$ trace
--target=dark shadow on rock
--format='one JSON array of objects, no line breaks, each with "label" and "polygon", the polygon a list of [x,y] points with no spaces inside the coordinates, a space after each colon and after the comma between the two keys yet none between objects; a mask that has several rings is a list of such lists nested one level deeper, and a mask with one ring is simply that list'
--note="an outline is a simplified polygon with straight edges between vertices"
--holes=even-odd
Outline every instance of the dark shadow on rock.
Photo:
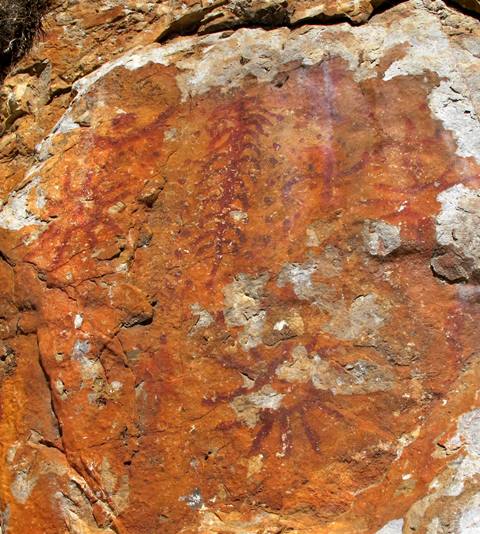
[{"label": "dark shadow on rock", "polygon": [[37,35],[41,34],[42,28],[42,19],[51,6],[51,0],[0,0],[0,83],[3,82],[11,67],[19,61],[31,48]]}]

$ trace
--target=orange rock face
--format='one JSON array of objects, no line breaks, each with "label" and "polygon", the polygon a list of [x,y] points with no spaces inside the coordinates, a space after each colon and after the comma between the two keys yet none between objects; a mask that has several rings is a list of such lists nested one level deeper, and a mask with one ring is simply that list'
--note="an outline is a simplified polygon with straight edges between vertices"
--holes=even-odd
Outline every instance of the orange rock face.
[{"label": "orange rock face", "polygon": [[[477,30],[466,17],[436,6],[405,3],[359,28],[241,29],[233,33],[187,37],[135,49],[74,83],[75,97],[53,130],[37,148],[37,159],[0,210],[1,346],[0,513],[2,532],[19,533],[354,533],[472,533],[479,526],[480,438],[478,331],[480,248],[480,152],[475,83],[480,73]],[[463,25],[471,29],[462,36],[453,30]]]}]

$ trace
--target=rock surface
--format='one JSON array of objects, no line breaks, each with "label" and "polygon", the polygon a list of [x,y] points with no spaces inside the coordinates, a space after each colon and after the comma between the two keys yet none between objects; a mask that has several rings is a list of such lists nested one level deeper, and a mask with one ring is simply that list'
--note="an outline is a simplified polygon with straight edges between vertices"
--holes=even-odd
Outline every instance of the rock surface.
[{"label": "rock surface", "polygon": [[286,532],[320,534],[474,533],[479,530],[480,448],[479,352],[480,174],[480,29],[477,20],[440,3],[416,0],[384,9],[362,26],[341,21],[365,22],[374,4],[268,2],[193,4],[126,2],[60,4],[48,23],[45,41],[11,73],[4,86],[4,133],[0,146],[3,206],[0,211],[0,371],[1,405],[0,533],[139,533],[262,534]]}]

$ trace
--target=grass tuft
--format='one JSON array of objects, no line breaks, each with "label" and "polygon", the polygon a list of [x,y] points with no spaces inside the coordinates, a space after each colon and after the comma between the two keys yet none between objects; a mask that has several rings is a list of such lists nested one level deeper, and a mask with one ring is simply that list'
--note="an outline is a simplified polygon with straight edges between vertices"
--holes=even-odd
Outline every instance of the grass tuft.
[{"label": "grass tuft", "polygon": [[51,0],[0,0],[0,73],[1,77],[5,76],[9,69],[23,57],[31,48],[37,35],[42,31],[42,18],[48,10],[51,5]]}]

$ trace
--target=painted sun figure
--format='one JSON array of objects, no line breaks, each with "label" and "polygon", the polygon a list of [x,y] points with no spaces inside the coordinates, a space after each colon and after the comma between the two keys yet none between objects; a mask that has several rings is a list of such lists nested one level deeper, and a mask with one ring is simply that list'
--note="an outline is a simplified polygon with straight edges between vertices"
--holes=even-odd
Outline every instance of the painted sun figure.
[{"label": "painted sun figure", "polygon": [[[251,454],[256,454],[264,450],[266,440],[278,439],[276,457],[288,456],[294,447],[296,439],[306,440],[315,453],[322,453],[322,429],[332,425],[341,425],[345,433],[351,431],[353,426],[363,432],[373,433],[385,439],[390,439],[391,435],[380,428],[372,426],[371,421],[363,420],[357,416],[354,420],[343,411],[336,400],[337,396],[373,393],[386,390],[391,386],[392,376],[370,361],[358,360],[343,368],[325,360],[316,353],[309,354],[304,346],[296,345],[288,355],[288,350],[284,350],[281,356],[272,361],[267,370],[260,374],[254,382],[207,402],[212,403],[225,402],[229,404],[236,416],[234,421],[222,424],[222,428],[246,427],[252,430]],[[252,372],[245,368],[242,373],[247,376]]]}]

